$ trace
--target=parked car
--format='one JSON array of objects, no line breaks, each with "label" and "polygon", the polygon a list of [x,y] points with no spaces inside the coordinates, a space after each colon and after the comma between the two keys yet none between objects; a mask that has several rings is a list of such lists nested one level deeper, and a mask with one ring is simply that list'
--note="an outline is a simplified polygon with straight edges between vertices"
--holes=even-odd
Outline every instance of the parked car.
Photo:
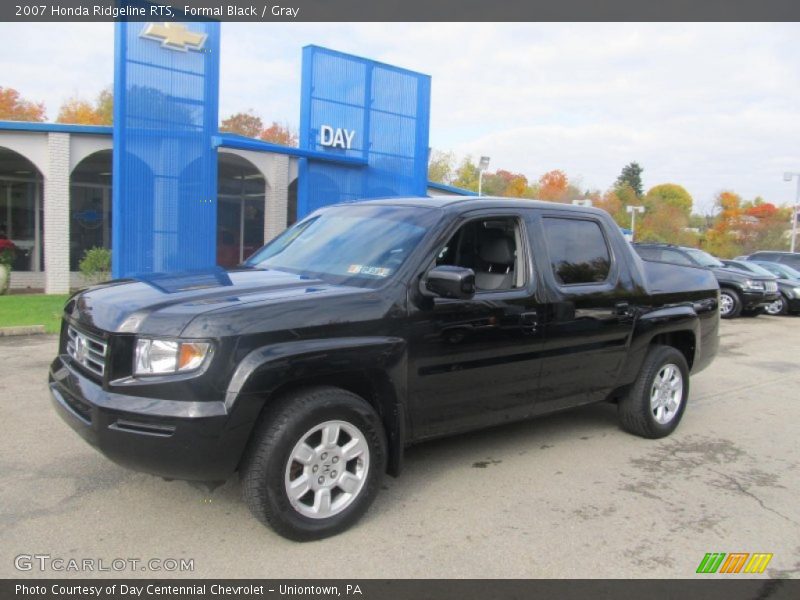
[{"label": "parked car", "polygon": [[65,305],[59,351],[50,369],[49,386],[57,412],[87,441],[117,463],[169,478],[221,483],[238,470],[245,500],[256,517],[290,539],[309,540],[335,534],[352,525],[374,500],[383,473],[399,474],[406,445],[595,402],[616,401],[622,428],[645,438],[665,437],[677,427],[687,406],[690,375],[707,367],[718,350],[718,284],[709,270],[639,260],[608,213],[597,209],[523,200],[427,198],[372,201],[325,207],[297,223],[235,269],[114,281],[76,294]]},{"label": "parked car", "polygon": [[800,312],[800,272],[785,264],[764,261],[748,260],[743,263],[749,265],[755,265],[778,277],[778,283],[781,294],[781,298],[766,309],[768,313],[775,315],[778,314],[795,314]]},{"label": "parked car", "polygon": [[721,260],[725,265],[734,268],[757,275],[775,277],[781,297],[771,304],[764,307],[764,312],[771,315],[775,315],[788,314],[789,299],[794,301],[795,295],[794,288],[800,285],[800,281],[793,282],[784,278],[777,272],[772,272],[763,265],[776,263],[765,263],[757,261],[735,260]]},{"label": "parked car", "polygon": [[719,259],[700,249],[679,246],[668,244],[638,243],[633,245],[638,254],[645,259],[683,265],[689,265],[708,269],[716,276],[720,289],[720,313],[723,318],[734,318],[742,315],[755,316],[761,312],[769,305],[778,300],[780,296],[775,278],[768,275],[757,275],[725,266]]},{"label": "parked car", "polygon": [[800,271],[800,253],[795,252],[773,251],[758,251],[744,258],[748,260],[775,262],[786,265],[796,270]]}]

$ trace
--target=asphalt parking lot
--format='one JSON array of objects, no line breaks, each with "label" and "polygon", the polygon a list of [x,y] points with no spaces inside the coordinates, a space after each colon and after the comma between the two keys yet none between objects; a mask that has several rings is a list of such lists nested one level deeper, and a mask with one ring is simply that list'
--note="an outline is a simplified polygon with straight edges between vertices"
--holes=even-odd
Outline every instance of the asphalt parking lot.
[{"label": "asphalt parking lot", "polygon": [[192,558],[193,573],[127,571],[112,575],[281,578],[470,577],[502,578],[691,577],[706,552],[773,552],[767,575],[775,577],[800,577],[800,401],[800,318],[762,316],[723,322],[720,355],[710,368],[693,378],[690,403],[681,426],[672,437],[654,442],[637,438],[619,430],[613,405],[598,405],[528,422],[410,448],[405,473],[398,479],[388,478],[372,509],[355,528],[334,538],[307,544],[288,542],[257,523],[241,501],[237,479],[210,493],[182,482],[169,482],[115,466],[83,442],[51,409],[45,382],[47,366],[57,346],[53,336],[0,339],[0,577],[86,575],[90,574],[15,570],[14,559],[19,554],[43,554],[67,559]]}]

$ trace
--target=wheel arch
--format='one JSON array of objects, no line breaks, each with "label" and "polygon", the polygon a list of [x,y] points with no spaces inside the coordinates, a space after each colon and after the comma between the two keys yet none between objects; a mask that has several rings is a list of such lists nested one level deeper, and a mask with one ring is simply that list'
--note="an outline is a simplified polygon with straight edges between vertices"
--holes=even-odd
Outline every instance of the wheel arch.
[{"label": "wheel arch", "polygon": [[276,400],[299,390],[321,386],[338,387],[359,396],[377,412],[384,427],[388,448],[387,472],[395,476],[401,471],[406,437],[407,419],[405,401],[405,341],[400,338],[377,337],[309,340],[267,346],[251,351],[239,365],[226,393],[226,405],[230,414],[231,426],[246,429],[241,450],[240,462],[259,422]]}]

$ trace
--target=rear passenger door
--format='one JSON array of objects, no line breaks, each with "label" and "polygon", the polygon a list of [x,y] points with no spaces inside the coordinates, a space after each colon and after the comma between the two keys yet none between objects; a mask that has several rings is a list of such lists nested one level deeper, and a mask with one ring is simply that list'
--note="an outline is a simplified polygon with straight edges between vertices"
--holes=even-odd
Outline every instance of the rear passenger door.
[{"label": "rear passenger door", "polygon": [[[614,248],[614,240],[608,239],[603,221],[594,215],[570,212],[542,211],[535,225],[534,256],[547,258],[537,261],[547,292],[543,313],[544,328],[543,357],[537,412],[543,412],[604,399],[614,387],[627,355],[627,349],[633,326],[633,284],[624,252],[633,250],[623,247]],[[620,236],[616,243],[624,244]]]}]

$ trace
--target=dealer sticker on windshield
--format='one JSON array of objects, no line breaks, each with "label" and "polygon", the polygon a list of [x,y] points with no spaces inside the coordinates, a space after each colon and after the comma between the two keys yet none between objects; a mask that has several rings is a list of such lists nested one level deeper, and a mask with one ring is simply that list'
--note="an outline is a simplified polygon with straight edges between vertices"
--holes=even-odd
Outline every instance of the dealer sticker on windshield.
[{"label": "dealer sticker on windshield", "polygon": [[354,264],[348,267],[347,272],[351,274],[359,274],[370,275],[380,277],[387,277],[391,273],[391,269],[387,268],[355,264]]}]

